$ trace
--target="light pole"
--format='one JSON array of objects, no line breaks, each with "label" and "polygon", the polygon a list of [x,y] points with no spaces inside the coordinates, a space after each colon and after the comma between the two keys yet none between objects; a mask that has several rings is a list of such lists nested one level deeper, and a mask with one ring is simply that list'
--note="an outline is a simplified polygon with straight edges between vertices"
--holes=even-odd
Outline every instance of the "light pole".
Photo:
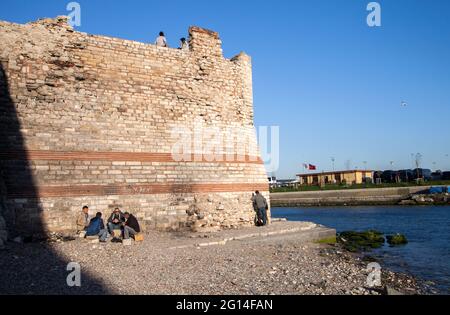
[{"label": "light pole", "polygon": [[421,153],[417,153],[415,157],[415,163],[417,174],[417,179],[419,183],[420,180],[420,171],[419,169],[422,158],[422,157]]},{"label": "light pole", "polygon": [[334,173],[335,170],[335,158],[333,157],[331,157],[332,165],[332,169]]}]

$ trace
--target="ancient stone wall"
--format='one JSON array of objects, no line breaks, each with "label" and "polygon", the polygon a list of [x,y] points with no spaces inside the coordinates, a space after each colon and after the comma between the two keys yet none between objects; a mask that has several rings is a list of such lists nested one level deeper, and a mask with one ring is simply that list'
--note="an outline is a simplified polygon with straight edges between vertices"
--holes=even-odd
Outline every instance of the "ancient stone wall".
[{"label": "ancient stone wall", "polygon": [[[257,149],[253,125],[251,58],[242,53],[230,60],[223,58],[220,39],[217,33],[196,27],[189,28],[190,51],[158,47],[138,42],[74,32],[64,17],[21,25],[0,21],[0,60],[2,68],[1,115],[0,163],[6,188],[6,202],[12,226],[24,231],[66,231],[75,229],[75,217],[83,205],[89,205],[92,214],[98,211],[106,213],[117,206],[134,213],[151,228],[176,229],[183,227],[232,227],[252,224],[254,215],[250,199],[252,190],[260,190],[268,197],[267,177]],[[179,139],[193,139],[189,154],[177,154],[187,147]],[[205,147],[214,148],[214,158],[204,154]],[[224,141],[230,134],[238,137],[233,141]]]}]

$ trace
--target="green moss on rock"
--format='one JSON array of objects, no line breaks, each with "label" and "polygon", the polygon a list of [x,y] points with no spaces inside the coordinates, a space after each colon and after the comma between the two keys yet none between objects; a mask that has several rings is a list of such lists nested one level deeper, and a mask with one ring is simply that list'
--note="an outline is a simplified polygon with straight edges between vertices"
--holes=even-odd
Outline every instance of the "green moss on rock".
[{"label": "green moss on rock", "polygon": [[396,234],[394,235],[390,235],[386,236],[387,242],[389,245],[393,246],[404,245],[408,243],[408,241],[404,235],[400,234]]},{"label": "green moss on rock", "polygon": [[315,241],[315,243],[322,244],[336,244],[337,240],[336,237],[332,237],[328,238],[322,239]]},{"label": "green moss on rock", "polygon": [[379,248],[383,246],[385,242],[385,238],[381,232],[373,230],[370,230],[361,232],[351,231],[346,231],[339,234],[337,239],[338,243],[342,244],[345,249],[352,252],[365,251],[372,249]]}]

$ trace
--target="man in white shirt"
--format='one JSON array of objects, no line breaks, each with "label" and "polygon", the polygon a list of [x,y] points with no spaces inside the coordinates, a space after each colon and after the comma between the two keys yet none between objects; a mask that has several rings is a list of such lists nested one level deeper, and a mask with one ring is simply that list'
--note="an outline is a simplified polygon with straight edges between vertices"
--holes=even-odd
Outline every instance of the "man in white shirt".
[{"label": "man in white shirt", "polygon": [[185,39],[184,37],[180,39],[181,47],[179,49],[188,51],[189,49],[189,44],[186,39],[186,37]]},{"label": "man in white shirt", "polygon": [[167,42],[167,41],[163,32],[160,32],[158,37],[157,38],[155,42],[155,45],[159,47],[168,47]]}]

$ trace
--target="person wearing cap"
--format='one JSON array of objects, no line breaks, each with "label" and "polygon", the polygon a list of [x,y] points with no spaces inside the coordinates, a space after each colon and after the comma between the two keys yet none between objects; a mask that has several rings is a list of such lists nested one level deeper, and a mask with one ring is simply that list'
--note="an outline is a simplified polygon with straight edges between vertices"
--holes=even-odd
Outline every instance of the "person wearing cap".
[{"label": "person wearing cap", "polygon": [[138,222],[135,216],[125,211],[124,216],[126,221],[125,221],[123,225],[124,229],[124,239],[127,239],[131,237],[129,235],[134,236],[139,233],[140,233],[140,227]]}]

